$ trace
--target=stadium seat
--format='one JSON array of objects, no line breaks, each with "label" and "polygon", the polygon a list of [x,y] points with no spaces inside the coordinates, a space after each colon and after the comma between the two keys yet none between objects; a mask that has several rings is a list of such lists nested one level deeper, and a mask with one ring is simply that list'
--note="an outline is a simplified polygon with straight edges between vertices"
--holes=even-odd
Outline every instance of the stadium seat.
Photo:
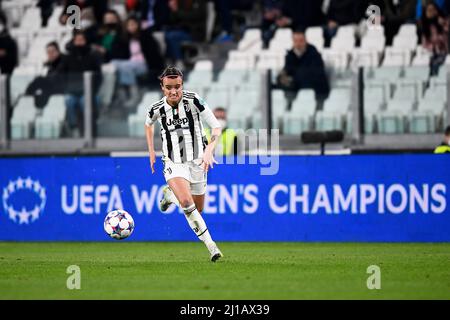
[{"label": "stadium seat", "polygon": [[238,50],[241,51],[257,51],[261,50],[263,46],[262,41],[262,35],[261,30],[256,28],[251,28],[253,29],[247,29],[244,34],[243,38],[239,41],[238,46]]},{"label": "stadium seat", "polygon": [[279,72],[284,66],[285,59],[286,53],[284,50],[280,51],[274,51],[264,50],[259,54],[259,58],[258,61],[256,65],[256,69],[259,70],[271,69],[277,71],[275,72]]},{"label": "stadium seat", "polygon": [[429,110],[417,110],[419,111],[414,111],[408,115],[409,122],[410,126],[410,133],[421,134],[432,133],[436,132],[437,119],[440,114],[435,114]]},{"label": "stadium seat", "polygon": [[285,112],[287,112],[288,103],[286,97],[285,92],[282,90],[278,90],[278,89],[272,91],[272,127],[276,129],[280,127],[281,123],[280,122],[281,118]]},{"label": "stadium seat", "polygon": [[19,100],[16,106],[13,110],[13,115],[11,119],[11,139],[28,139],[32,137],[33,127],[34,122],[38,112],[34,105],[34,98],[31,96],[22,96]]},{"label": "stadium seat", "polygon": [[316,113],[315,122],[315,130],[321,131],[338,130],[344,130],[344,125],[343,114],[337,114],[330,112],[332,113],[325,111],[319,111]]},{"label": "stadium seat", "polygon": [[324,49],[322,53],[322,57],[324,61],[327,66],[333,68],[336,73],[342,73],[346,71],[348,67],[349,61],[349,56],[347,52],[345,52],[338,50],[328,49]]},{"label": "stadium seat", "polygon": [[432,87],[430,86],[425,92],[424,97],[423,95],[423,100],[431,102],[435,102],[438,104],[445,104],[447,101],[447,87],[445,86],[436,86]]},{"label": "stadium seat", "polygon": [[349,89],[341,88],[336,88],[331,90],[329,97],[325,100],[324,107],[324,111],[332,113],[344,113],[348,112],[350,106],[351,96],[351,92]]},{"label": "stadium seat", "polygon": [[243,89],[238,91],[231,101],[228,110],[227,118],[228,126],[235,129],[247,129],[250,121],[252,123],[251,128],[262,128],[261,117],[261,113],[256,110],[259,106],[260,92],[253,90],[247,90]]},{"label": "stadium seat", "polygon": [[272,51],[277,51],[288,50],[292,49],[293,45],[292,34],[293,34],[292,29],[288,28],[280,28],[278,29],[277,29],[274,36],[271,40],[269,44],[269,50]]},{"label": "stadium seat", "polygon": [[111,104],[114,94],[115,87],[116,81],[116,70],[114,64],[104,64],[101,66],[102,74],[102,81],[99,89],[99,93],[101,106],[108,106]]},{"label": "stadium seat", "polygon": [[31,39],[31,36],[29,30],[25,30],[16,28],[12,29],[10,29],[10,33],[12,37],[16,40],[18,46],[19,54],[19,61],[20,63],[29,51],[29,47]]},{"label": "stadium seat", "polygon": [[128,120],[128,133],[130,137],[142,137],[145,135],[144,128],[144,123],[148,109],[152,106],[152,104],[156,102],[161,99],[162,95],[159,91],[153,91],[145,93],[142,99],[137,108],[136,113],[129,115]]},{"label": "stadium seat", "polygon": [[336,37],[341,38],[354,38],[355,36],[356,29],[356,25],[352,24],[347,24],[349,25],[345,25],[339,26],[339,27],[336,34]]},{"label": "stadium seat", "polygon": [[195,71],[208,71],[212,72],[213,70],[213,62],[210,60],[200,60],[196,62],[193,69]]},{"label": "stadium seat", "polygon": [[439,69],[438,73],[436,76],[430,77],[430,87],[435,88],[433,87],[438,87],[447,86],[447,78],[448,68],[446,65],[442,65]]},{"label": "stadium seat", "polygon": [[10,79],[10,101],[12,105],[16,104],[17,100],[19,96],[25,94],[26,89],[36,76],[39,75],[40,71],[36,66],[32,65],[30,66],[20,66],[14,69]]},{"label": "stadium seat", "polygon": [[41,18],[40,9],[36,7],[30,7],[25,11],[24,15],[21,20],[20,28],[24,30],[31,30],[35,31],[40,29],[42,22]]},{"label": "stadium seat", "polygon": [[352,53],[352,65],[358,67],[378,67],[380,63],[380,58],[379,53],[373,50],[368,49],[364,49],[360,48],[362,49],[355,49]]},{"label": "stadium seat", "polygon": [[315,46],[318,51],[322,52],[325,42],[323,34],[323,29],[320,27],[309,27],[306,31],[305,35],[308,43]]},{"label": "stadium seat", "polygon": [[418,41],[418,37],[416,36],[409,36],[411,35],[406,36],[400,35],[398,35],[394,37],[393,43],[393,47],[396,48],[406,49],[412,52],[416,49]]},{"label": "stadium seat", "polygon": [[418,89],[416,83],[411,83],[404,85],[406,83],[399,83],[396,88],[393,95],[392,100],[406,101],[410,102],[414,102],[418,101]]},{"label": "stadium seat", "polygon": [[406,100],[392,100],[388,102],[386,111],[380,112],[377,116],[376,114],[379,133],[388,134],[402,134],[406,132],[406,115],[413,110],[413,102]]},{"label": "stadium seat", "polygon": [[229,106],[231,98],[232,97],[234,88],[228,85],[224,85],[213,83],[209,88],[206,93],[205,100],[212,110],[213,108],[220,107],[226,108]]},{"label": "stadium seat", "polygon": [[50,28],[56,28],[61,27],[61,25],[59,21],[59,19],[64,9],[64,7],[60,5],[59,6],[55,6],[51,16],[49,18],[47,26]]},{"label": "stadium seat", "polygon": [[411,64],[413,66],[429,66],[432,53],[419,44],[416,49],[416,55],[415,55]]},{"label": "stadium seat", "polygon": [[283,121],[283,133],[293,135],[300,135],[304,131],[311,130],[312,120],[316,110],[316,103],[315,94],[313,90],[309,89],[300,90],[295,100],[293,101],[291,110],[283,115],[282,119]]},{"label": "stadium seat", "polygon": [[41,116],[37,116],[35,124],[35,138],[39,139],[58,138],[61,136],[63,126],[66,116],[66,108],[64,95],[54,95],[50,97],[48,104],[45,107]]},{"label": "stadium seat", "polygon": [[386,100],[387,96],[386,88],[382,86],[377,87],[367,87],[364,92],[364,109],[365,133],[370,134],[374,133],[376,129],[376,115],[382,110]]},{"label": "stadium seat", "polygon": [[447,87],[438,87],[436,88],[429,88],[425,93],[423,99],[419,102],[417,110],[410,114],[410,118],[411,132],[416,133],[425,133],[437,132],[439,129],[440,119],[441,121],[447,108],[446,104],[447,96]]},{"label": "stadium seat", "polygon": [[245,80],[247,76],[247,71],[245,70],[222,70],[219,74],[218,76],[217,83],[223,85],[236,86],[240,86]]},{"label": "stadium seat", "polygon": [[1,8],[7,18],[8,16],[8,25],[10,28],[19,26],[20,22],[23,17],[24,11],[24,3],[20,2],[22,1],[2,1]]},{"label": "stadium seat", "polygon": [[193,70],[187,76],[187,80],[185,81],[189,84],[194,85],[202,85],[213,82],[213,74],[212,70]]},{"label": "stadium seat", "polygon": [[413,67],[409,67],[405,68],[404,77],[405,78],[419,80],[424,82],[428,81],[430,74],[430,68],[427,66],[411,66]]},{"label": "stadium seat", "polygon": [[398,66],[384,66],[379,68],[375,68],[373,71],[373,79],[383,80],[398,81],[396,80],[400,77],[402,70],[402,68]]},{"label": "stadium seat", "polygon": [[321,131],[326,130],[345,130],[345,118],[350,108],[351,97],[351,93],[350,89],[342,88],[336,88],[331,90],[329,97],[326,100],[324,104],[323,111],[318,111],[316,115],[315,123],[316,129]]},{"label": "stadium seat", "polygon": [[352,38],[340,37],[336,36],[332,39],[331,44],[331,49],[337,51],[346,52],[350,52],[354,50],[355,48],[355,44],[356,40],[353,36]]},{"label": "stadium seat", "polygon": [[[382,64],[384,66],[405,66],[410,65],[412,55],[411,50],[400,47],[387,47],[385,50],[385,57]],[[416,45],[417,44],[414,44],[414,49]]]},{"label": "stadium seat", "polygon": [[417,36],[417,25],[413,23],[402,24],[398,32],[398,35],[411,36]]},{"label": "stadium seat", "polygon": [[254,52],[239,51],[235,50],[231,50],[228,54],[228,59],[227,63],[230,62],[234,62],[238,64],[241,63],[242,65],[241,69],[244,70],[253,69],[255,68],[256,60],[256,53]]}]

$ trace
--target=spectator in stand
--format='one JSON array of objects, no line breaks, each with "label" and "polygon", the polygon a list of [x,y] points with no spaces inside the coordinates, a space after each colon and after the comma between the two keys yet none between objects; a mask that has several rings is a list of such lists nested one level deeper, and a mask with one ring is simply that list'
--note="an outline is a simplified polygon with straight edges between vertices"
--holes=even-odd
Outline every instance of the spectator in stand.
[{"label": "spectator in stand", "polygon": [[118,92],[119,98],[123,101],[126,108],[130,108],[136,106],[140,98],[137,77],[144,74],[148,74],[150,81],[154,84],[159,84],[158,75],[164,67],[164,61],[158,44],[149,30],[141,30],[140,24],[138,19],[134,17],[129,17],[126,23],[126,45],[122,54],[124,59],[111,61],[116,66],[119,76],[119,88]]},{"label": "spectator in stand", "polygon": [[318,101],[320,110],[321,103],[327,98],[330,89],[327,74],[326,76],[325,65],[320,54],[314,46],[307,43],[305,35],[303,31],[295,31],[293,34],[293,49],[288,52],[285,59],[285,65],[278,78],[278,82],[282,88],[296,92],[301,89],[313,89],[316,94],[316,98]]},{"label": "spectator in stand", "polygon": [[205,40],[206,32],[206,27],[205,23],[206,15],[206,0],[169,0],[168,2],[170,11],[169,22],[165,32],[165,39],[167,46],[167,55],[178,68],[183,69],[185,64],[183,62],[184,58],[182,44],[196,41],[201,42]]},{"label": "spectator in stand", "polygon": [[96,40],[93,46],[96,51],[99,52],[103,59],[103,63],[107,63],[115,59],[126,59],[124,53],[127,49],[127,45],[125,40],[124,35],[121,18],[118,13],[114,10],[108,10],[105,14],[103,18],[103,24],[99,27]]},{"label": "spectator in stand", "polygon": [[368,6],[368,1],[364,0],[360,0],[356,1],[352,0],[330,0],[326,16],[327,22],[325,26],[324,39],[325,37],[325,46],[329,47],[331,40],[336,34],[339,27],[346,25],[353,24],[358,25],[365,16],[365,12]]},{"label": "spectator in stand", "polygon": [[[265,15],[264,18],[263,41],[266,47],[278,28],[288,28],[305,30],[309,27],[314,26],[319,26],[324,24],[324,16],[322,9],[323,0],[312,1],[308,0],[286,0],[282,1],[266,1],[265,6],[269,11],[273,10],[274,14],[269,14],[269,20]],[[281,15],[276,12],[281,9]]]},{"label": "spectator in stand", "polygon": [[435,154],[440,154],[449,153],[450,155],[450,126],[447,126],[446,131],[445,129],[444,139],[441,145],[437,146],[434,151]]},{"label": "spectator in stand", "polygon": [[[83,31],[75,29],[71,45],[68,47],[69,51],[67,56],[63,61],[61,70],[66,79],[65,84],[67,115],[67,120],[69,127],[72,131],[72,136],[77,137],[83,134],[84,128],[83,114],[84,106],[84,83],[83,72],[90,71],[94,73],[93,84],[94,88],[94,96],[96,96],[101,82],[101,60],[97,52],[94,51],[88,43],[86,36]],[[98,96],[94,100],[94,112],[98,104]]]},{"label": "spectator in stand", "polygon": [[170,12],[167,0],[140,0],[139,8],[141,21],[142,21],[142,26],[141,26],[143,30],[148,29],[151,31],[158,31],[162,30],[164,26],[168,24]]},{"label": "spectator in stand", "polygon": [[[441,9],[443,13],[447,16],[450,14],[450,0],[434,0],[433,2]],[[421,20],[424,7],[425,7],[430,0],[417,0],[416,11],[416,20],[419,21]]]},{"label": "spectator in stand", "polygon": [[69,16],[67,12],[67,8],[72,5],[76,5],[80,8],[82,13],[86,10],[91,10],[97,24],[101,22],[108,8],[108,0],[63,0],[64,8],[60,17],[61,24],[65,25]]},{"label": "spectator in stand", "polygon": [[41,21],[42,19],[41,25],[42,27],[46,27],[49,19],[51,16],[53,12],[54,7],[56,0],[39,0],[37,4],[41,11]]},{"label": "spectator in stand", "polygon": [[30,83],[26,90],[26,95],[33,95],[35,100],[35,106],[40,109],[44,108],[52,94],[64,93],[64,79],[62,75],[62,71],[64,56],[60,51],[59,45],[55,42],[51,42],[46,46],[47,60],[44,65],[47,69],[47,74],[44,76],[39,76]]},{"label": "spectator in stand", "polygon": [[388,46],[392,45],[393,39],[398,32],[401,25],[407,23],[415,23],[415,14],[416,0],[371,0],[370,2],[374,4],[379,6],[381,10],[381,23],[384,25],[385,29],[386,45]]},{"label": "spectator in stand", "polygon": [[276,22],[278,19],[282,17],[283,2],[280,0],[265,0],[263,8],[263,15],[262,28],[264,47],[268,48],[270,39],[272,38],[277,27]]},{"label": "spectator in stand", "polygon": [[215,0],[215,10],[220,20],[221,32],[216,40],[217,43],[233,41],[232,32],[233,22],[232,11],[248,11],[252,10],[254,4],[254,0]]},{"label": "spectator in stand", "polygon": [[448,40],[449,26],[448,19],[437,5],[433,2],[429,2],[424,8],[419,26],[422,36],[422,46],[430,51],[432,54],[430,65],[431,65],[431,74],[433,75],[437,74],[439,68],[445,61],[448,51]]},{"label": "spectator in stand", "polygon": [[[213,112],[220,125],[222,129],[222,133],[218,138],[214,153],[216,157],[238,155],[239,151],[238,146],[238,136],[235,130],[228,127],[227,118],[227,112],[225,108],[221,107],[216,107]],[[208,143],[211,139],[211,130],[208,128],[204,128],[205,134]]]},{"label": "spectator in stand", "polygon": [[18,64],[18,47],[16,42],[11,36],[8,29],[7,24],[7,20],[4,14],[0,11],[0,74],[12,74],[13,71]]}]

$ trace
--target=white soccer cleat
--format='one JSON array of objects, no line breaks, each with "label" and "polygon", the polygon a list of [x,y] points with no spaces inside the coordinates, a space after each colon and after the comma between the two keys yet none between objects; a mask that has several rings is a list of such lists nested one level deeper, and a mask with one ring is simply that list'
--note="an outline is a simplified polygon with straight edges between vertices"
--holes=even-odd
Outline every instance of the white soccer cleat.
[{"label": "white soccer cleat", "polygon": [[211,255],[211,261],[214,262],[215,262],[222,257],[223,257],[223,255],[222,253],[214,242],[207,246],[207,247]]},{"label": "white soccer cleat", "polygon": [[167,211],[167,210],[173,202],[170,199],[170,195],[172,192],[169,186],[167,186],[167,185],[163,187],[163,197],[160,202],[159,205],[160,210],[163,212]]}]

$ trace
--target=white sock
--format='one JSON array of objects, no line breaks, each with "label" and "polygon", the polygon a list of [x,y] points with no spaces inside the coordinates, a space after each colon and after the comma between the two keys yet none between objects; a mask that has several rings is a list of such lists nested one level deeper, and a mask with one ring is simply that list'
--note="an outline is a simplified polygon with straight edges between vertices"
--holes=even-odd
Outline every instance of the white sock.
[{"label": "white sock", "polygon": [[208,245],[214,242],[213,241],[207,228],[206,224],[204,220],[198,211],[195,206],[195,204],[192,204],[191,206],[187,208],[183,208],[184,213],[187,220],[191,228],[194,232],[199,238],[202,241],[207,245]]}]

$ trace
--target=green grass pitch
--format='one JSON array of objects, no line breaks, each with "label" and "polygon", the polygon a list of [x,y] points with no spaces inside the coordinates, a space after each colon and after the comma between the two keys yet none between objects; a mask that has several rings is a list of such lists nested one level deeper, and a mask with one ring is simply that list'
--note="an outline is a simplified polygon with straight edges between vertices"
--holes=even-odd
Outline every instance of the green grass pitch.
[{"label": "green grass pitch", "polygon": [[[217,263],[210,262],[208,252],[202,243],[144,243],[125,242],[103,243],[28,243],[0,242],[0,299],[162,299],[166,300],[241,299],[450,299],[450,244],[324,243],[219,243],[225,257]],[[68,276],[66,270],[69,265],[78,265],[81,270],[81,290],[67,290],[66,283]],[[366,284],[368,276],[367,269],[369,265],[378,265],[381,270],[381,290],[368,290]]]}]

